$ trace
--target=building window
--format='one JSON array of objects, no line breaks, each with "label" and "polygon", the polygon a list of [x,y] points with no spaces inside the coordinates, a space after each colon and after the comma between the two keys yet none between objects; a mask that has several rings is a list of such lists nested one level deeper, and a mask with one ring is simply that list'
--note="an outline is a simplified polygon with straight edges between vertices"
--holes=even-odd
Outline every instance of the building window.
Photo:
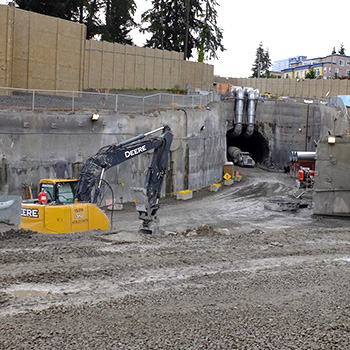
[{"label": "building window", "polygon": [[340,73],[339,72],[339,68],[336,68],[335,71],[336,74]]},{"label": "building window", "polygon": [[320,74],[320,70],[318,67],[315,71],[316,76],[319,76]]},{"label": "building window", "polygon": [[347,61],[346,64],[348,66],[350,66],[350,61]]},{"label": "building window", "polygon": [[339,60],[339,64],[340,66],[344,66],[344,61],[343,60]]},{"label": "building window", "polygon": [[296,73],[296,77],[299,78],[300,78],[300,71],[297,71]]},{"label": "building window", "polygon": [[329,74],[330,73],[332,72],[332,68],[330,66],[328,69]]},{"label": "building window", "polygon": [[350,74],[350,70],[346,70],[346,74],[349,78]]},{"label": "building window", "polygon": [[291,77],[290,76],[289,73],[286,73],[286,77],[287,79]]}]

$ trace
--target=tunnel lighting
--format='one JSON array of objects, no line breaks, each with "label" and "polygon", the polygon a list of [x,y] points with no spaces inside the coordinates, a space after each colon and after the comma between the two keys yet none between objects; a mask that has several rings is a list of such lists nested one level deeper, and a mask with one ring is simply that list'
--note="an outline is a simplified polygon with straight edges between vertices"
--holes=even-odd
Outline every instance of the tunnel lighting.
[{"label": "tunnel lighting", "polygon": [[331,144],[335,144],[336,140],[335,136],[331,135],[329,136],[328,137],[328,143]]},{"label": "tunnel lighting", "polygon": [[298,128],[298,131],[301,132],[302,132],[302,128]]},{"label": "tunnel lighting", "polygon": [[92,115],[91,119],[94,123],[94,121],[98,121],[98,120],[100,116],[99,114],[95,113],[93,114]]}]

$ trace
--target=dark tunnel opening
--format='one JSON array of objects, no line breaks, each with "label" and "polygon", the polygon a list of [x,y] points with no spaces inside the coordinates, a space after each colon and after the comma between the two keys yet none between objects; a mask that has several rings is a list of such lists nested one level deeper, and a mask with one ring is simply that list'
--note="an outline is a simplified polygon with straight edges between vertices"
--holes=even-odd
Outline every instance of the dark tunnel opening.
[{"label": "dark tunnel opening", "polygon": [[265,164],[269,157],[269,152],[268,143],[266,139],[255,129],[251,137],[246,137],[245,134],[246,126],[243,126],[242,133],[238,136],[233,136],[233,128],[227,131],[226,137],[227,145],[227,149],[232,146],[238,147],[243,151],[251,153],[252,157],[257,164]]}]

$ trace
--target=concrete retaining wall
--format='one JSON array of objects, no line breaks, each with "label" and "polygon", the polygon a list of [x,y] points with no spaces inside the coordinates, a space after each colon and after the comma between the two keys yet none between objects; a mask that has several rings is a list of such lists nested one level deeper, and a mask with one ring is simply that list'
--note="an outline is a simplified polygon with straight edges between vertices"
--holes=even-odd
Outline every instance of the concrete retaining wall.
[{"label": "concrete retaining wall", "polygon": [[[293,102],[271,101],[260,101],[257,106],[255,134],[249,139],[241,138],[243,140],[247,150],[254,154],[254,149],[262,147],[261,141],[256,137],[256,133],[260,133],[266,142],[269,154],[268,155],[267,164],[271,163],[278,168],[281,169],[288,165],[291,151],[315,151],[317,142],[328,135],[328,131],[334,134],[342,134],[347,132],[349,125],[339,109],[322,105],[313,105]],[[233,110],[233,102],[226,101],[226,111],[230,126],[234,117]],[[253,147],[247,143],[254,143]]]},{"label": "concrete retaining wall", "polygon": [[314,193],[314,214],[323,215],[350,216],[350,164],[349,160],[350,148],[350,135],[344,135],[336,138],[336,144],[328,144],[327,139],[323,139],[319,144],[316,155],[316,161]]},{"label": "concrete retaining wall", "polygon": [[[69,177],[77,177],[82,163],[104,146],[122,141],[157,128],[166,124],[170,126],[175,135],[169,158],[169,169],[164,192],[174,194],[181,190],[198,190],[221,180],[226,159],[226,133],[231,127],[234,118],[232,100],[213,104],[210,108],[184,109],[169,111],[158,111],[142,115],[130,115],[102,112],[99,121],[92,123],[91,118],[92,112],[65,113],[61,112],[32,112],[0,111],[0,147],[1,151],[0,184],[0,194],[19,194],[24,196],[23,184],[30,186],[35,194],[37,184],[41,178],[56,177],[54,166],[57,161],[64,160],[68,162]],[[258,149],[262,147],[262,142],[267,143],[268,160],[280,169],[289,164],[290,151],[294,150],[305,151],[314,151],[316,143],[330,132],[336,134],[345,134],[348,125],[338,109],[320,105],[310,105],[295,103],[265,101],[258,104],[256,115],[256,130],[252,138],[245,138],[246,142],[254,143],[254,147]],[[119,202],[128,202],[134,199],[130,187],[143,187],[146,172],[153,154],[146,154],[132,159],[107,171],[107,180],[112,186]]]},{"label": "concrete retaining wall", "polygon": [[[212,184],[222,177],[226,154],[225,129],[225,119],[220,117],[220,104],[210,110],[204,109],[156,112],[143,115],[102,114],[98,122],[91,122],[91,113],[80,113],[74,114],[60,113],[5,112],[0,110],[0,147],[1,151],[0,194],[24,194],[23,184],[31,186],[35,195],[37,184],[41,178],[56,177],[54,166],[58,160],[67,160],[70,177],[77,177],[80,164],[97,152],[101,147],[122,141],[157,128],[166,124],[170,126],[175,135],[169,158],[169,170],[166,182],[166,193],[175,193],[184,189],[196,190]],[[145,173],[151,161],[152,154],[144,154],[107,171],[107,179],[113,186],[118,201],[127,202],[134,198],[130,190],[131,187],[142,187],[145,179]],[[202,125],[207,127],[200,131]]]}]

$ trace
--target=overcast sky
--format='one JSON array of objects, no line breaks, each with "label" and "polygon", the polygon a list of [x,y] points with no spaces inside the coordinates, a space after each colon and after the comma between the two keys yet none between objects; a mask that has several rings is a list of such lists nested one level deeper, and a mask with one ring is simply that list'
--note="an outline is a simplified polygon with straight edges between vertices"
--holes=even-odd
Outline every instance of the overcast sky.
[{"label": "overcast sky", "polygon": [[[270,57],[272,63],[277,60],[302,55],[309,58],[320,57],[330,54],[334,46],[338,50],[342,42],[345,48],[345,53],[350,56],[350,29],[347,18],[350,11],[350,1],[334,0],[330,2],[313,2],[306,0],[285,1],[281,0],[270,0],[266,2],[259,0],[216,0],[221,5],[217,8],[218,14],[218,25],[223,29],[225,52],[218,52],[219,59],[206,62],[214,65],[214,74],[227,77],[249,77],[252,73],[251,69],[254,62],[258,46],[262,41],[264,49],[269,49]],[[140,19],[140,14],[151,6],[151,0],[135,0],[138,8],[136,20]],[[145,36],[133,31],[134,43],[142,47],[145,42]],[[6,4],[6,0],[0,0],[1,4]]]},{"label": "overcast sky", "polygon": [[[342,42],[346,50],[345,54],[350,55],[350,28],[346,15],[350,13],[350,1],[334,0],[330,2],[321,1],[316,3],[306,0],[287,1],[283,0],[270,0],[265,2],[260,0],[216,0],[220,5],[217,9],[218,15],[217,24],[223,29],[224,37],[223,43],[227,51],[218,53],[219,59],[207,62],[214,65],[214,74],[229,77],[249,77],[252,73],[251,69],[255,59],[258,46],[262,41],[264,49],[268,48],[272,63],[277,60],[302,55],[311,58],[329,55],[334,47],[338,50]],[[139,9],[139,13],[150,6],[152,0],[136,0]],[[136,44],[141,45],[145,42],[137,38]]]}]

